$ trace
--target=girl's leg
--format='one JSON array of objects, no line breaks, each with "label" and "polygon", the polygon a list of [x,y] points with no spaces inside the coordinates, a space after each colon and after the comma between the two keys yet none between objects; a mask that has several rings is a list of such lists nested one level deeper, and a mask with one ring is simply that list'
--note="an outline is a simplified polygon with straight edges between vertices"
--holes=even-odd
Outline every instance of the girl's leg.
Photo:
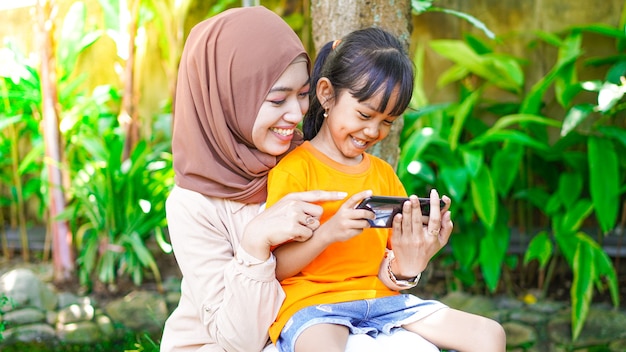
[{"label": "girl's leg", "polygon": [[443,308],[416,322],[408,324],[403,327],[422,336],[436,345],[440,348],[456,350],[463,352],[502,352],[506,351],[506,338],[504,330],[498,322],[481,316],[450,308]]},{"label": "girl's leg", "polygon": [[347,327],[345,326],[333,324],[317,324],[305,329],[297,338],[295,344],[295,352],[316,352],[320,351],[337,352],[344,352],[346,347],[349,331]]},{"label": "girl's leg", "polygon": [[404,329],[396,329],[391,335],[379,334],[376,338],[376,342],[381,348],[377,351],[384,352],[390,351],[399,352],[440,352],[439,348],[418,334]]},{"label": "girl's leg", "polygon": [[437,347],[417,334],[403,329],[396,329],[391,335],[379,334],[374,338],[365,334],[349,334],[345,352],[387,352],[391,351],[396,352],[440,352]]}]

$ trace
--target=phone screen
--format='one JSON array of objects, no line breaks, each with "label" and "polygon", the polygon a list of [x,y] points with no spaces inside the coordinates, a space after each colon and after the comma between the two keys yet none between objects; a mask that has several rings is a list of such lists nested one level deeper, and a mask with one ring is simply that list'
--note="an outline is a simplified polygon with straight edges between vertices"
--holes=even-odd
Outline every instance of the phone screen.
[{"label": "phone screen", "polygon": [[[380,228],[391,228],[392,226],[394,216],[402,211],[402,205],[409,199],[405,197],[375,196],[367,198],[360,202],[356,208],[372,210],[375,214],[375,219],[368,219],[371,227]],[[423,215],[428,215],[430,211],[430,198],[419,198],[421,209]],[[440,199],[440,207],[444,207],[445,203]]]}]

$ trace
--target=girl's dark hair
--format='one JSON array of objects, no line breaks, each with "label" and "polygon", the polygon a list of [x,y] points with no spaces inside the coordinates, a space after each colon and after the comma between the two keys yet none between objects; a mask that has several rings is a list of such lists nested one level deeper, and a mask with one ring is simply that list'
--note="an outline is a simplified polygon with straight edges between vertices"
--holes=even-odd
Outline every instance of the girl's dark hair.
[{"label": "girl's dark hair", "polygon": [[346,89],[360,102],[370,99],[379,92],[383,93],[381,103],[377,110],[381,112],[386,111],[392,91],[399,86],[399,94],[390,114],[395,116],[402,114],[407,107],[412,97],[414,78],[414,67],[405,49],[398,39],[383,29],[371,27],[352,32],[346,36],[333,48],[333,42],[327,43],[320,51],[316,59],[311,77],[310,106],[303,123],[303,130],[305,139],[310,140],[318,133],[324,120],[324,109],[317,97],[316,86],[319,79],[325,77],[330,81],[334,89],[334,100],[338,97],[340,91]]}]

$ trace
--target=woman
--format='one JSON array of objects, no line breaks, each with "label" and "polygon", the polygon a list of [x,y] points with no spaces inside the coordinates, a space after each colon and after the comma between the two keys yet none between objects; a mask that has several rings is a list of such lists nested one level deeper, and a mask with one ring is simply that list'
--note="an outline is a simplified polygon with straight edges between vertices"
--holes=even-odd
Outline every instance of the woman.
[{"label": "woman", "polygon": [[[167,201],[168,225],[176,259],[183,275],[180,303],[166,323],[161,344],[161,351],[261,351],[268,340],[268,331],[284,298],[279,282],[275,279],[275,260],[270,251],[271,246],[290,240],[307,240],[318,226],[322,210],[315,202],[334,201],[345,198],[345,193],[316,191],[291,194],[278,201],[270,210],[261,212],[266,196],[266,175],[282,156],[302,141],[295,128],[308,108],[309,78],[309,59],[298,37],[279,16],[262,7],[230,9],[197,25],[190,33],[181,59],[175,103],[172,147],[173,151],[176,184]],[[397,339],[392,343],[419,344],[418,340],[403,341]],[[348,340],[348,346],[359,346],[361,339]],[[353,349],[363,351],[368,350],[361,346]]]}]

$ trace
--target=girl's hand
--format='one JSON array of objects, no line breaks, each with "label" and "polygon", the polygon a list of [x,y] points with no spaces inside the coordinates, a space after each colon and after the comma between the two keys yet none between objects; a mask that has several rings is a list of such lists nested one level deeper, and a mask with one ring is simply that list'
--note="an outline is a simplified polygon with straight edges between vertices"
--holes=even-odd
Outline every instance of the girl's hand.
[{"label": "girl's hand", "polygon": [[393,232],[391,236],[391,243],[395,258],[392,262],[392,271],[396,277],[405,279],[415,277],[425,269],[431,259],[448,241],[453,229],[449,208],[451,200],[446,196],[441,197],[446,205],[441,209],[439,203],[439,194],[433,189],[430,194],[430,212],[427,217],[423,217],[417,197],[412,195],[409,201],[405,202],[402,213],[395,216],[393,222]]},{"label": "girl's hand", "polygon": [[317,237],[327,245],[336,242],[345,241],[361,233],[364,228],[370,227],[369,223],[366,219],[374,219],[375,215],[372,211],[365,209],[356,209],[356,206],[364,199],[372,195],[372,191],[366,190],[355,194],[342,204],[335,214],[316,230],[315,235]]},{"label": "girl's hand", "polygon": [[309,239],[320,224],[319,220],[323,211],[321,206],[313,203],[340,200],[346,197],[346,192],[320,191],[307,191],[305,192],[295,192],[287,195],[269,208],[263,211],[248,223],[245,228],[241,244],[248,253],[262,260],[269,258],[271,246],[277,245],[289,241],[304,241]]}]

